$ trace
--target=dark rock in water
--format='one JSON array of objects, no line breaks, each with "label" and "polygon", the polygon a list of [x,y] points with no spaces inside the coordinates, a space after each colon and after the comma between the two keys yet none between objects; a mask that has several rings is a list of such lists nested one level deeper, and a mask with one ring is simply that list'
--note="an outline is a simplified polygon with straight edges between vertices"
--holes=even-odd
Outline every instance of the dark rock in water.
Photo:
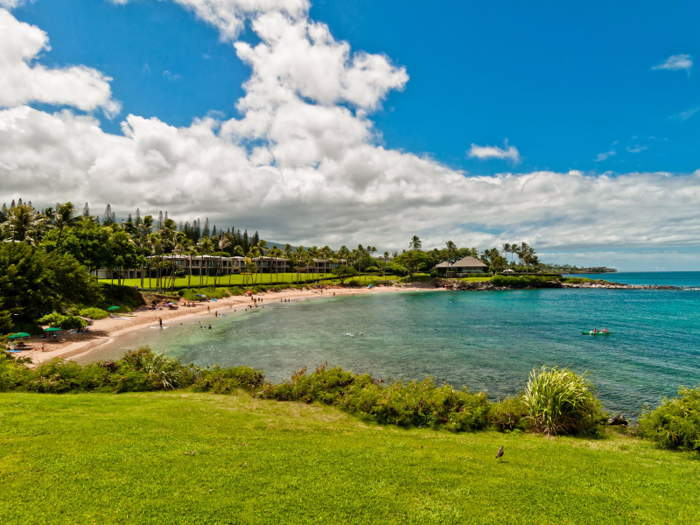
[{"label": "dark rock in water", "polygon": [[616,425],[627,426],[628,422],[622,413],[621,413],[613,417],[608,419],[608,425],[612,425],[610,426]]}]

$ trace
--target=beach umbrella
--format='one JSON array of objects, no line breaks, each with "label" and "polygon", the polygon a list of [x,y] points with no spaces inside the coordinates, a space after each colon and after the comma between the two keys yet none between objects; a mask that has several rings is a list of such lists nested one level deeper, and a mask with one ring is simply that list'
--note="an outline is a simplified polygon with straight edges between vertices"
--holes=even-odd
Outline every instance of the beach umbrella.
[{"label": "beach umbrella", "polygon": [[9,339],[13,339],[26,337],[30,337],[30,334],[24,332],[20,332],[9,336]]},{"label": "beach umbrella", "polygon": [[108,311],[112,311],[120,309],[120,307],[118,306],[112,306],[107,309]]},{"label": "beach umbrella", "polygon": [[61,329],[57,327],[50,327],[43,330],[46,332],[57,332],[61,331]]}]

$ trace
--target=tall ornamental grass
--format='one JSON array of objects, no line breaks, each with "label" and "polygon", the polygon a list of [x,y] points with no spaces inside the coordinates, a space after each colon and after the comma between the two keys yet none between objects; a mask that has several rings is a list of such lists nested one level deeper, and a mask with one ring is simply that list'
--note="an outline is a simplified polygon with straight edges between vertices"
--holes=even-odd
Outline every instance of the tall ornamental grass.
[{"label": "tall ornamental grass", "polygon": [[669,399],[665,398],[661,406],[653,410],[646,409],[640,419],[638,430],[639,435],[656,441],[662,448],[690,451],[695,450],[700,451],[700,386],[694,389],[680,387],[678,398]]},{"label": "tall ornamental grass", "polygon": [[567,368],[562,369],[543,367],[539,370],[535,369],[531,372],[522,400],[527,409],[531,430],[549,435],[566,434],[582,434],[594,432],[605,417],[601,403],[595,396],[595,387],[587,372],[579,375]]}]

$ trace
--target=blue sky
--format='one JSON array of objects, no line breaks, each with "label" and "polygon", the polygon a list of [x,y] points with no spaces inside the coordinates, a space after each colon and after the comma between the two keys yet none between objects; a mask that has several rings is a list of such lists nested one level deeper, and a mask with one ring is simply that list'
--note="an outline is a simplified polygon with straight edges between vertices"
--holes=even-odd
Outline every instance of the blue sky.
[{"label": "blue sky", "polygon": [[[700,74],[651,69],[673,54],[697,54],[696,22],[700,17],[699,2],[675,2],[673,9],[658,2],[588,2],[586,8],[557,2],[445,2],[437,9],[415,1],[318,1],[312,4],[311,17],[328,24],[336,39],[351,41],[354,48],[388,55],[395,63],[405,66],[411,79],[404,91],[391,93],[375,120],[387,146],[424,154],[471,173],[495,173],[503,170],[503,163],[466,158],[470,143],[503,146],[506,139],[519,150],[522,160],[518,170],[672,171],[687,172],[700,168],[697,140],[700,129],[700,113],[684,120],[678,116],[700,106]],[[181,127],[213,110],[235,117],[234,103],[243,93],[241,86],[251,72],[210,27],[174,3],[143,0],[120,6],[93,0],[39,1],[17,11],[18,17],[47,31],[52,38],[47,63],[89,65],[114,78],[112,84],[115,97],[124,103],[124,112],[156,117]],[[618,153],[596,163],[597,154],[611,151]],[[119,121],[105,123],[105,130],[118,130]],[[255,42],[249,30],[243,39]]]},{"label": "blue sky", "polygon": [[[0,200],[23,196],[45,206],[59,200],[89,201],[97,209],[110,202],[121,216],[139,207],[144,214],[166,210],[179,220],[210,217],[212,223],[259,229],[268,240],[308,245],[372,244],[383,250],[402,249],[412,234],[419,233],[428,248],[448,241],[482,248],[527,240],[553,261],[617,266],[623,269],[696,269],[700,267],[700,161],[697,144],[700,121],[700,74],[692,63],[699,51],[695,28],[700,8],[697,2],[588,2],[584,5],[559,2],[439,2],[350,0],[235,0],[0,0],[0,40]],[[51,49],[37,44],[45,33]]]}]

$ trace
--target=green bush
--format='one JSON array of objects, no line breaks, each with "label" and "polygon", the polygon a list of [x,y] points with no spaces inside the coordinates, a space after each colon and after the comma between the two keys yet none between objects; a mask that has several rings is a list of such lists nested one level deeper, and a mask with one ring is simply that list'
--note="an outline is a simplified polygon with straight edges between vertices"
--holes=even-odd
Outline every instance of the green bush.
[{"label": "green bush", "polygon": [[202,298],[196,295],[205,295],[209,300],[214,298],[219,299],[225,298],[230,296],[229,291],[225,288],[221,287],[216,289],[212,288],[203,288],[197,289],[193,288],[185,289],[182,296],[185,300],[190,301],[198,301]]},{"label": "green bush", "polygon": [[47,324],[53,327],[57,327],[65,330],[78,329],[87,326],[87,322],[78,316],[72,315],[65,315],[55,312],[44,316],[38,322],[42,324]]},{"label": "green bush", "polygon": [[21,357],[15,358],[12,353],[0,349],[0,392],[6,392],[15,390],[26,382],[30,377],[32,372],[28,367],[24,366],[30,359]]},{"label": "green bush", "polygon": [[217,394],[231,394],[241,389],[253,391],[263,387],[264,383],[264,374],[258,371],[246,366],[230,368],[221,368],[217,366],[212,369],[201,371],[193,386],[194,390],[200,392],[211,392]]},{"label": "green bush", "polygon": [[700,386],[694,389],[680,388],[678,397],[671,399],[665,398],[661,406],[653,410],[645,410],[640,420],[637,431],[640,436],[655,440],[661,447],[688,451],[695,450],[700,451]]},{"label": "green bush", "polygon": [[96,320],[102,319],[108,317],[109,313],[106,311],[99,308],[93,307],[84,308],[80,310],[80,314],[82,317],[86,317],[91,319]]},{"label": "green bush", "polygon": [[102,298],[96,306],[106,311],[109,307],[116,305],[122,307],[121,312],[128,312],[145,305],[145,301],[140,291],[128,286],[102,284],[100,292]]},{"label": "green bush", "polygon": [[595,396],[595,387],[587,372],[579,375],[567,368],[562,369],[542,367],[539,371],[535,369],[531,372],[523,398],[523,402],[527,409],[531,429],[548,435],[590,433],[596,431],[599,424],[605,417],[601,403]]},{"label": "green bush", "polygon": [[496,275],[491,278],[492,283],[497,286],[517,288],[535,287],[539,288],[548,286],[546,284],[553,281],[557,278],[549,276],[512,276]]},{"label": "green bush", "polygon": [[521,397],[514,398],[510,397],[502,401],[490,404],[490,410],[488,416],[489,426],[501,432],[512,431],[517,429],[526,431],[529,427],[528,410]]},{"label": "green bush", "polygon": [[266,384],[262,391],[256,393],[258,397],[283,401],[319,402],[337,407],[363,419],[406,427],[441,427],[451,431],[479,430],[487,427],[488,401],[483,393],[471,393],[465,389],[458,391],[447,385],[438,388],[430,377],[420,382],[395,382],[385,387],[380,386],[381,381],[366,375],[353,374],[336,367],[328,369],[323,365],[308,375],[305,368],[295,373],[290,381],[277,385]]},{"label": "green bush", "polygon": [[11,334],[14,330],[14,325],[12,321],[12,317],[10,311],[2,311],[0,314],[0,334]]}]

